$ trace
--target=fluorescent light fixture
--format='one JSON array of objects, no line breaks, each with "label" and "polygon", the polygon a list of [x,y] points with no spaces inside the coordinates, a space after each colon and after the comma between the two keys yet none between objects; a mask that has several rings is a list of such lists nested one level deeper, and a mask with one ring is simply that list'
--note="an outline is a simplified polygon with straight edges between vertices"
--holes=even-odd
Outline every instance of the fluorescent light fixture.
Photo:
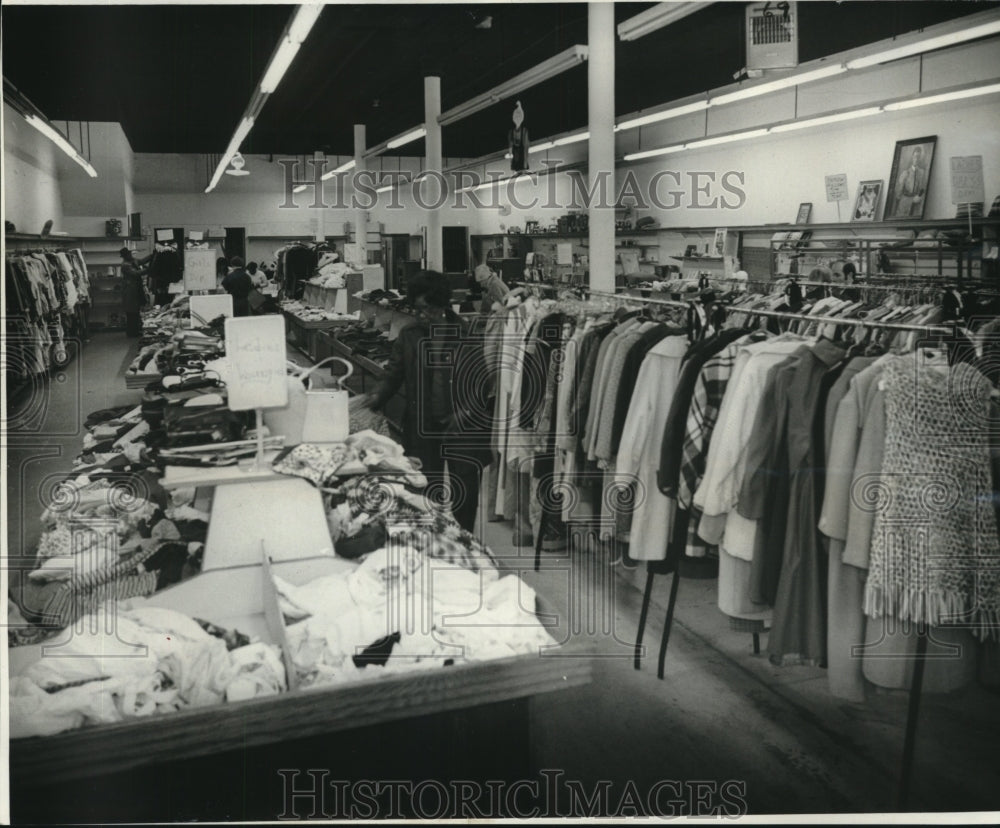
[{"label": "fluorescent light fixture", "polygon": [[709,105],[716,106],[750,98],[840,74],[847,71],[847,66],[842,63],[820,67],[806,72],[791,75],[768,82],[753,85],[714,97],[710,99]]},{"label": "fluorescent light fixture", "polygon": [[297,54],[301,44],[293,42],[286,37],[278,50],[272,57],[267,69],[260,83],[260,91],[265,94],[270,94],[274,92]]},{"label": "fluorescent light fixture", "polygon": [[338,174],[354,168],[356,163],[354,158],[332,170],[327,172],[322,176],[322,180],[328,180]]},{"label": "fluorescent light fixture", "polygon": [[306,38],[322,12],[324,5],[317,3],[298,5],[276,48],[272,54],[266,70],[246,110],[244,115],[205,190],[206,195],[215,188],[231,159],[239,150],[242,143],[254,125],[254,116],[260,112],[267,100],[269,95],[275,91],[298,52],[301,44]]},{"label": "fluorescent light fixture", "polygon": [[750,139],[771,133],[777,134],[873,116],[883,112],[895,111],[1000,93],[1000,83],[991,83],[980,86],[962,88],[893,102],[878,106],[865,107],[801,120],[776,124],[770,127],[711,137],[624,155],[623,160],[629,162],[694,149]]},{"label": "fluorescent light fixture", "polygon": [[424,127],[420,126],[389,140],[386,144],[387,149],[394,149],[425,137],[427,133]]},{"label": "fluorescent light fixture", "polygon": [[590,136],[589,132],[585,132],[556,139],[553,142],[556,147],[588,140]]},{"label": "fluorescent light fixture", "polygon": [[710,104],[708,98],[705,99],[655,112],[627,120],[615,126],[615,131],[626,130],[689,114],[707,109]]},{"label": "fluorescent light fixture", "polygon": [[[541,152],[558,146],[562,146],[579,142],[589,140],[590,135],[588,131],[582,132],[540,142],[529,147],[529,153]],[[508,152],[504,157],[507,158],[511,157]]]},{"label": "fluorescent light fixture", "polygon": [[[378,193],[391,191],[399,186],[413,183],[413,179],[405,176],[407,175],[397,172],[387,173],[386,174],[389,178],[389,183],[376,188],[374,191]],[[401,176],[397,179],[392,177],[394,176]]]},{"label": "fluorescent light fixture", "polygon": [[1000,19],[997,19],[948,33],[912,41],[880,52],[848,61],[846,65],[848,69],[860,69],[908,57],[995,34],[1000,33]]},{"label": "fluorescent light fixture", "polygon": [[875,106],[807,119],[779,124],[770,128],[770,132],[779,133],[792,131],[875,115],[882,111],[883,107]]},{"label": "fluorescent light fixture", "polygon": [[685,150],[695,149],[746,140],[765,135],[770,131],[766,128],[760,128],[726,135],[714,136],[659,148],[625,155],[623,161],[634,161],[674,153]]},{"label": "fluorescent light fixture", "polygon": [[91,178],[95,178],[99,175],[93,167],[59,131],[45,119],[30,113],[24,116],[27,123],[55,143],[63,152],[84,169]]},{"label": "fluorescent light fixture", "polygon": [[589,53],[588,47],[581,45],[575,45],[484,93],[473,98],[441,114],[438,118],[438,123],[442,126],[449,125],[554,77],[586,61]]},{"label": "fluorescent light fixture", "polygon": [[663,2],[619,24],[617,30],[619,38],[624,41],[631,41],[642,37],[658,29],[675,22],[712,4],[708,2]]},{"label": "fluorescent light fixture", "polygon": [[311,3],[299,5],[288,28],[288,37],[293,43],[300,44],[305,41],[312,28],[322,12],[324,7],[322,3]]},{"label": "fluorescent light fixture", "polygon": [[292,191],[294,193],[299,193],[304,191],[307,189],[307,185],[301,184],[294,187]]},{"label": "fluorescent light fixture", "polygon": [[768,128],[760,128],[726,135],[715,136],[688,142],[685,145],[687,149],[693,149],[718,145],[738,141],[747,140],[768,134]]},{"label": "fluorescent light fixture", "polygon": [[682,143],[680,144],[672,145],[650,150],[642,151],[634,153],[626,154],[623,159],[625,161],[634,161],[673,153],[683,151],[686,145]]},{"label": "fluorescent light fixture", "polygon": [[538,175],[528,172],[523,172],[501,178],[492,179],[474,186],[460,188],[455,192],[467,192],[476,191],[493,188],[498,185],[513,181],[518,179],[522,180],[527,179],[537,182]]},{"label": "fluorescent light fixture", "polygon": [[270,94],[275,91],[284,75],[296,56],[301,44],[304,42],[323,9],[321,4],[298,5],[277,50],[274,52],[259,86],[261,94]]},{"label": "fluorescent light fixture", "polygon": [[951,91],[887,104],[882,107],[885,111],[897,111],[929,105],[996,93],[1000,93],[1000,82],[983,86]]}]

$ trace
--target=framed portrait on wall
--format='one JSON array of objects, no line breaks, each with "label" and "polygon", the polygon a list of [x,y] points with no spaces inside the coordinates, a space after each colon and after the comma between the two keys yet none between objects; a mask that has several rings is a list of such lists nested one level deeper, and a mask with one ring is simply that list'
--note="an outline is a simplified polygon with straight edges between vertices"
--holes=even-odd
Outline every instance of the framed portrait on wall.
[{"label": "framed portrait on wall", "polygon": [[937,136],[929,136],[897,142],[895,149],[886,197],[886,206],[882,220],[887,221],[903,219],[922,219],[925,213],[928,187],[936,145]]},{"label": "framed portrait on wall", "polygon": [[859,182],[857,194],[851,220],[856,221],[876,221],[877,213],[883,185],[883,179]]}]

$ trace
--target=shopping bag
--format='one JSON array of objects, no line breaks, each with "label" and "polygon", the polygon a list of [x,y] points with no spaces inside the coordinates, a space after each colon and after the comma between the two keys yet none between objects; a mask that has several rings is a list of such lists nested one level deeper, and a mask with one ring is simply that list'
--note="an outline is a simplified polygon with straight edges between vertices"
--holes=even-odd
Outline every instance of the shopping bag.
[{"label": "shopping bag", "polygon": [[[342,385],[353,372],[353,364],[338,357],[331,357],[300,373],[288,377],[288,404],[284,407],[264,410],[264,421],[272,434],[285,436],[285,446],[306,442],[344,442],[350,433],[348,403],[349,395]],[[309,375],[314,371],[332,360],[342,362],[347,368],[347,373],[337,379],[337,388],[312,390]],[[310,384],[307,390],[304,381]]]}]

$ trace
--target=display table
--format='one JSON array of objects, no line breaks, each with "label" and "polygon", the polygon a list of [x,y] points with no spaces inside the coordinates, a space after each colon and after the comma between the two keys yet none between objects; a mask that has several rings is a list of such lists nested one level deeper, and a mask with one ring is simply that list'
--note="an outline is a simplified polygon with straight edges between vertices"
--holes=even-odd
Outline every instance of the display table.
[{"label": "display table", "polygon": [[320,360],[319,356],[317,334],[319,332],[350,324],[353,319],[304,321],[289,311],[283,311],[286,322],[286,338],[288,343],[315,362]]},{"label": "display table", "polygon": [[[530,754],[531,697],[583,685],[591,680],[591,659],[564,647],[546,652],[390,674],[344,684],[290,690],[281,694],[69,731],[51,736],[16,739],[10,745],[11,812],[16,821],[73,822],[233,819],[274,819],[287,812],[282,773],[318,769],[340,780],[433,779],[524,779],[533,773]],[[209,571],[149,597],[146,602],[197,616],[214,605],[213,622],[272,640],[282,624],[275,595],[269,591],[270,571],[294,583],[303,583],[320,574],[349,565],[343,559],[311,558]],[[18,647],[10,661],[16,675],[32,657]],[[551,616],[552,608],[536,598],[538,617]],[[329,814],[335,806],[329,808],[304,812]]]},{"label": "display table", "polygon": [[286,477],[272,470],[271,464],[280,451],[274,450],[264,452],[264,463],[258,468],[253,458],[240,465],[209,468],[186,466],[165,466],[161,485],[166,489],[191,488],[207,487],[238,483],[248,483],[282,479]]},{"label": "display table", "polygon": [[308,282],[304,283],[304,288],[302,300],[305,304],[327,310],[345,313],[351,313],[358,309],[359,300],[354,295],[364,290],[364,274],[357,272],[345,274],[345,288],[327,288]]}]

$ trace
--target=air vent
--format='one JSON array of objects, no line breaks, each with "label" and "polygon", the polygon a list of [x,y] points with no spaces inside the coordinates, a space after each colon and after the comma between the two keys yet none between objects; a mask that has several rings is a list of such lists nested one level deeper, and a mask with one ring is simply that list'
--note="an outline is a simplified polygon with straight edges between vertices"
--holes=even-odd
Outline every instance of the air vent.
[{"label": "air vent", "polygon": [[798,65],[798,24],[796,2],[749,3],[746,8],[746,57],[748,70],[756,70],[794,67]]}]

